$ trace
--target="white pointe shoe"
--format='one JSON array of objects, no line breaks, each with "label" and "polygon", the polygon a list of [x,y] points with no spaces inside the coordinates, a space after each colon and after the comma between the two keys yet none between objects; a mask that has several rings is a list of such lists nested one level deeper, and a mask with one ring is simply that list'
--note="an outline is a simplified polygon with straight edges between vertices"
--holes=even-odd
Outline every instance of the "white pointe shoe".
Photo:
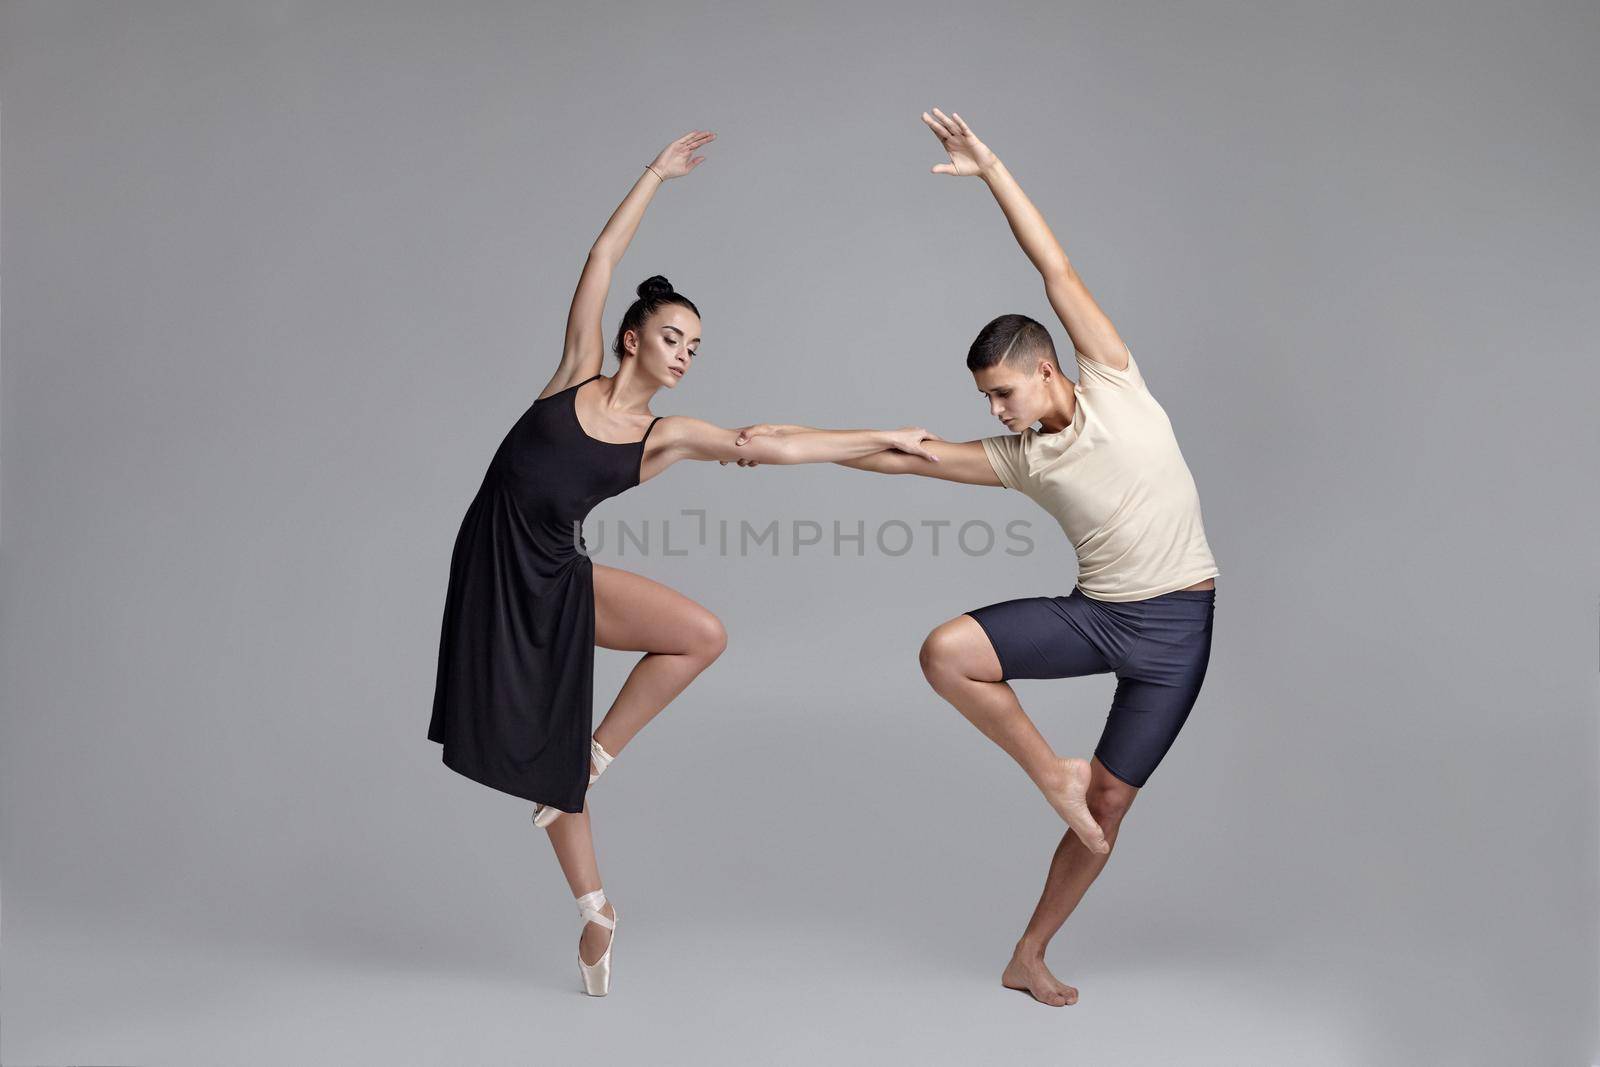
[{"label": "white pointe shoe", "polygon": [[[594,768],[588,779],[589,785],[593,786],[597,780],[614,758],[595,739],[591,738],[590,750],[591,762]],[[533,813],[533,824],[539,828],[546,828],[563,814],[562,810],[546,804],[536,804]]]},{"label": "white pointe shoe", "polygon": [[594,923],[611,930],[612,934],[605,951],[595,964],[583,963],[580,947],[579,964],[586,994],[597,997],[608,995],[611,958],[616,926],[616,917],[607,917],[604,912],[607,902],[603,889],[585,894],[577,899],[580,912],[586,923]]}]

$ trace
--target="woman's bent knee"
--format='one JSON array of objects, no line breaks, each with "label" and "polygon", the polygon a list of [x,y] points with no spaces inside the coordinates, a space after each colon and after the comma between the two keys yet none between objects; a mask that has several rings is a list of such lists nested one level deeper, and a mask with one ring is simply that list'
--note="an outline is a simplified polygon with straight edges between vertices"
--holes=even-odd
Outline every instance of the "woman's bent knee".
[{"label": "woman's bent knee", "polygon": [[719,618],[707,611],[694,625],[691,644],[691,654],[708,662],[714,661],[726,650],[728,637],[726,630]]}]

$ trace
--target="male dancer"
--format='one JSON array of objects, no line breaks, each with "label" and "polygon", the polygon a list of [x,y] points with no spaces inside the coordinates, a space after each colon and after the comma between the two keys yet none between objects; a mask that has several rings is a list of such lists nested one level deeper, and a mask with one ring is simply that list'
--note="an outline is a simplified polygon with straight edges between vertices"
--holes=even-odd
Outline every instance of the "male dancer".
[{"label": "male dancer", "polygon": [[[1010,434],[962,443],[923,441],[938,461],[889,451],[841,463],[858,469],[1012,488],[1028,495],[1059,521],[1079,556],[1077,588],[1068,596],[1040,596],[987,605],[934,628],[921,647],[921,666],[932,687],[1018,762],[1070,827],[1055,851],[1041,898],[1003,973],[1002,983],[1053,1007],[1076,1003],[1078,990],[1057,980],[1044,963],[1045,948],[1103,868],[1127,810],[1176,737],[1196,699],[1209,661],[1217,568],[1205,539],[1197,490],[1164,411],[1151,395],[1129,350],[1086,288],[1043,218],[1002,163],[958,116],[935,111],[921,115],[950,156],[933,173],[981,178],[995,196],[1017,240],[1042,277],[1048,298],[1074,345],[1078,382],[1063,375],[1048,330],[1025,315],[1004,315],[983,327],[966,359],[981,393]],[[1058,678],[1115,671],[1120,683],[1093,760],[1058,757],[1027,715],[1007,681],[1016,678]],[[760,425],[742,431],[739,443],[760,435],[814,433],[809,427]]]}]

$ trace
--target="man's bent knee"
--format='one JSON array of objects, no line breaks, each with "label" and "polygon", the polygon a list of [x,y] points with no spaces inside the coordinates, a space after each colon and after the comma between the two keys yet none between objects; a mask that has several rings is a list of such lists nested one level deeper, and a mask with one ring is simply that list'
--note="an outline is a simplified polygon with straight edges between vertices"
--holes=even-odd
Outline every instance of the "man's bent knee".
[{"label": "man's bent knee", "polygon": [[930,682],[936,683],[958,675],[963,649],[959,631],[952,620],[940,625],[928,634],[919,650],[919,661],[923,672]]},{"label": "man's bent knee", "polygon": [[1120,782],[1112,784],[1092,783],[1086,799],[1091,814],[1103,828],[1120,823],[1131,805],[1138,790]]}]

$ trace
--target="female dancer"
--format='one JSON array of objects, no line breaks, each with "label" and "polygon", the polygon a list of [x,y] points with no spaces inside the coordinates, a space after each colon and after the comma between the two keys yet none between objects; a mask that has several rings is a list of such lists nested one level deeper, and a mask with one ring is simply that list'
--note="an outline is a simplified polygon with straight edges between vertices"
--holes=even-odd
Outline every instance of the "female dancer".
[{"label": "female dancer", "polygon": [[[1056,1007],[1077,1002],[1077,989],[1059,982],[1044,965],[1045,948],[1105,865],[1126,810],[1174,741],[1197,698],[1209,662],[1217,569],[1205,536],[1197,491],[1164,410],[1150,393],[1129,350],[1085,286],[1042,217],[1007,170],[964,121],[936,110],[921,116],[950,155],[933,173],[979,177],[988,185],[1025,253],[1043,277],[1046,293],[1074,345],[1078,382],[1064,376],[1048,331],[1029,317],[1007,314],[986,325],[966,358],[980,392],[1010,433],[966,443],[929,443],[937,467],[916,456],[884,453],[843,464],[886,474],[910,473],[1022,491],[1060,523],[1077,551],[1077,587],[1070,595],[1016,599],[976,609],[937,626],[922,645],[920,663],[931,686],[1018,762],[1069,826],[1053,857],[1042,898],[1002,975],[1002,983]],[[1007,680],[1079,676],[1114,671],[1120,681],[1093,760],[1058,757],[1025,713]],[[806,439],[804,426],[760,426],[741,433],[739,440]]]},{"label": "female dancer", "polygon": [[[610,379],[602,375],[602,312],[613,273],[658,186],[695,169],[706,158],[693,153],[715,139],[711,132],[694,131],[668,145],[646,169],[608,221],[589,253],[569,311],[563,353],[553,378],[503,439],[464,518],[453,549],[429,738],[442,744],[445,765],[480,783],[536,803],[535,823],[546,828],[585,923],[578,955],[586,993],[606,994],[616,912],[604,895],[593,846],[586,790],[629,741],[725,649],[722,623],[705,608],[660,583],[589,560],[580,528],[593,505],[651,478],[681,459],[728,461],[737,458],[736,431],[684,416],[653,417],[648,406],[659,388],[675,389],[692,366],[702,335],[696,306],[658,275],[642,283],[611,346],[620,366]],[[893,431],[824,431],[789,441],[768,440],[754,458],[777,463],[827,462],[868,456],[889,447],[933,459],[919,443],[930,435],[915,427]],[[592,664],[594,646],[644,653],[592,737]]]}]

